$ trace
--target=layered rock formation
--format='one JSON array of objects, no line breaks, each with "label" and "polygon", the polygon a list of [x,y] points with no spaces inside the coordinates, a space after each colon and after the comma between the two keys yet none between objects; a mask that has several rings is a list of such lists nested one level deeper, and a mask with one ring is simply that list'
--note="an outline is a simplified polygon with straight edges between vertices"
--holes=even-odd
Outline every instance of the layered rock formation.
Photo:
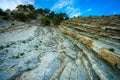
[{"label": "layered rock formation", "polygon": [[58,27],[43,27],[39,25],[35,24],[27,24],[27,23],[19,25],[15,24],[14,26],[12,25],[7,26],[9,27],[0,28],[0,80],[120,80],[120,35],[119,33],[120,27],[114,28],[114,29],[110,27],[108,28],[112,31],[111,32],[106,29],[102,29],[105,27],[98,27],[94,25],[77,23],[77,25],[75,24],[76,20],[69,21],[69,20],[64,22]]}]

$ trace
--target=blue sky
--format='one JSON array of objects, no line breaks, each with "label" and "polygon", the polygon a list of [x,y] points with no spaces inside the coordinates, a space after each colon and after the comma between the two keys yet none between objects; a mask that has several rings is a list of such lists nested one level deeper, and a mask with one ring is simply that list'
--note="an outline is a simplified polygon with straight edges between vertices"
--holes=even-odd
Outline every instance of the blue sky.
[{"label": "blue sky", "polygon": [[66,12],[70,17],[77,16],[81,16],[96,15],[105,15],[116,14],[120,14],[120,0],[0,0],[0,8],[4,9],[4,10],[8,8],[12,9],[16,9],[14,8],[19,4],[32,4],[37,8],[49,8],[49,9],[54,11],[57,12]]}]

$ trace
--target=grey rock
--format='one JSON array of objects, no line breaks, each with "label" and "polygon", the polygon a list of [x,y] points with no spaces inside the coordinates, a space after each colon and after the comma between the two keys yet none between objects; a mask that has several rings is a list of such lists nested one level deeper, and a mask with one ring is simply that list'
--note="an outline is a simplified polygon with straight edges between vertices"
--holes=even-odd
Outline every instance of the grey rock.
[{"label": "grey rock", "polygon": [[[24,24],[20,26],[21,23],[19,23],[18,27],[13,27],[9,29],[3,33],[0,34],[0,62],[0,80],[101,80],[119,80],[120,78],[120,73],[119,75],[120,69],[119,64],[116,64],[116,67],[112,67],[115,66],[102,59],[100,55],[97,54],[99,49],[102,47],[113,47],[118,56],[119,54],[119,45],[115,46],[117,42],[114,44],[110,44],[115,42],[114,41],[107,39],[102,39],[95,40],[95,38],[93,38],[94,35],[83,32],[80,32],[71,28],[64,26],[65,29],[70,32],[76,32],[76,34],[79,34],[83,36],[82,38],[88,39],[93,41],[93,47],[89,48],[82,39],[79,40],[72,36],[73,35],[67,34],[67,35],[58,28],[50,27],[44,27],[28,24]],[[26,26],[31,26],[32,27],[28,27]]]}]

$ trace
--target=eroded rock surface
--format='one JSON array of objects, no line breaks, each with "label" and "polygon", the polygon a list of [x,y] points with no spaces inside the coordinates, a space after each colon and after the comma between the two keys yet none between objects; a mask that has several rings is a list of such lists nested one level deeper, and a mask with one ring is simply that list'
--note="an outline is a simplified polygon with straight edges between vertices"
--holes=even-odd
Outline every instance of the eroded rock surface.
[{"label": "eroded rock surface", "polygon": [[120,44],[119,37],[105,37],[100,35],[85,32],[83,28],[83,30],[77,27],[70,27],[66,25],[62,25],[58,27],[44,27],[37,25],[33,25],[27,24],[25,25],[21,25],[16,27],[8,28],[2,32],[0,34],[0,80],[120,80]]}]

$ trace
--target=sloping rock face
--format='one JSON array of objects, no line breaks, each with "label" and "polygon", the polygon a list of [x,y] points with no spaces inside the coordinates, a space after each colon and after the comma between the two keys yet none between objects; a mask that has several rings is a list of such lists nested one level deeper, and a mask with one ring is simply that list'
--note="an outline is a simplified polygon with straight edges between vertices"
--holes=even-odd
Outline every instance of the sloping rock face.
[{"label": "sloping rock face", "polygon": [[22,24],[24,25],[19,25],[14,27],[3,29],[4,28],[1,29],[0,38],[0,80],[120,80],[120,42],[119,38],[120,36],[103,36],[99,34],[95,34],[95,32],[91,33],[90,31],[88,32],[84,31],[89,27],[85,28],[86,27],[82,28],[82,26],[75,26],[71,27],[68,25],[63,24],[58,27],[43,27],[38,25],[26,24]]}]

